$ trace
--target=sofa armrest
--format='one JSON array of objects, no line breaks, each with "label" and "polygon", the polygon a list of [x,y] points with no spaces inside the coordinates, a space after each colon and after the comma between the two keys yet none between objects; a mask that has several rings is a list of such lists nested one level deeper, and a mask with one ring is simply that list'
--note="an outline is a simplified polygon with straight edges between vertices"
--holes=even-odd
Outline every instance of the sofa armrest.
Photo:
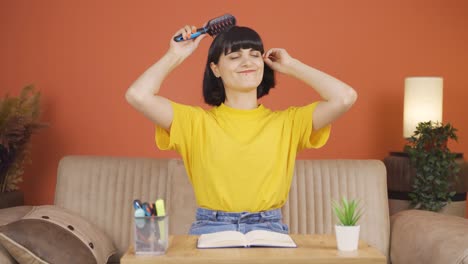
[{"label": "sofa armrest", "polygon": [[450,264],[468,264],[468,219],[426,211],[418,210],[405,210],[391,216],[391,236],[390,255],[392,264],[416,263],[433,264],[445,263]]}]

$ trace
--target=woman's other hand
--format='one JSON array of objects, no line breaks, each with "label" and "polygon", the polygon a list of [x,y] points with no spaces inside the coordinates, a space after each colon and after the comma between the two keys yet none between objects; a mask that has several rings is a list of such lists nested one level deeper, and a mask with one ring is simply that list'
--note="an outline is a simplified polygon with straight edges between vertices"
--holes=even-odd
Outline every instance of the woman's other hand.
[{"label": "woman's other hand", "polygon": [[291,57],[285,49],[279,48],[273,48],[264,53],[263,58],[265,63],[271,68],[275,71],[285,74],[290,74],[291,72],[291,66],[295,59]]}]

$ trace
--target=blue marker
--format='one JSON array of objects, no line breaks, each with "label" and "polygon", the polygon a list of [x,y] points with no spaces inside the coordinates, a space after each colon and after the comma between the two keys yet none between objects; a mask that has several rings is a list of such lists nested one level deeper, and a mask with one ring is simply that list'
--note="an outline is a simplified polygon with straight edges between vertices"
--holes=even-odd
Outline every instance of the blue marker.
[{"label": "blue marker", "polygon": [[149,204],[145,202],[146,203],[143,203],[141,208],[142,208],[145,214],[145,216],[151,216],[152,214],[152,210]]},{"label": "blue marker", "polygon": [[140,200],[136,199],[133,201],[133,206],[135,210],[136,210],[140,208],[142,208],[142,204]]}]

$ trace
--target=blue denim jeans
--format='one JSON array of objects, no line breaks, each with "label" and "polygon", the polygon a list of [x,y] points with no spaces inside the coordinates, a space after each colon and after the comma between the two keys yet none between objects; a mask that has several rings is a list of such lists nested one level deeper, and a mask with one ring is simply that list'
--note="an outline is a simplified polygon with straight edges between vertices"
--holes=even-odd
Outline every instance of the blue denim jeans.
[{"label": "blue denim jeans", "polygon": [[287,225],[282,222],[282,218],[281,209],[277,209],[253,213],[247,212],[234,213],[198,208],[196,212],[196,220],[192,225],[189,232],[190,235],[198,235],[222,231],[238,231],[245,234],[246,233],[253,230],[267,230],[287,234],[289,230]]}]

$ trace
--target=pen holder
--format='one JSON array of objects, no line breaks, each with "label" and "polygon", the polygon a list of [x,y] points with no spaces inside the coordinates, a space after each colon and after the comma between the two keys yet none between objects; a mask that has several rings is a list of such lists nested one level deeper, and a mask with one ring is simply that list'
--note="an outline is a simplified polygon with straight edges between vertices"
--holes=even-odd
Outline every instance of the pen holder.
[{"label": "pen holder", "polygon": [[134,246],[136,255],[160,255],[165,253],[168,247],[168,216],[148,216],[146,217],[135,217],[134,228]]}]

